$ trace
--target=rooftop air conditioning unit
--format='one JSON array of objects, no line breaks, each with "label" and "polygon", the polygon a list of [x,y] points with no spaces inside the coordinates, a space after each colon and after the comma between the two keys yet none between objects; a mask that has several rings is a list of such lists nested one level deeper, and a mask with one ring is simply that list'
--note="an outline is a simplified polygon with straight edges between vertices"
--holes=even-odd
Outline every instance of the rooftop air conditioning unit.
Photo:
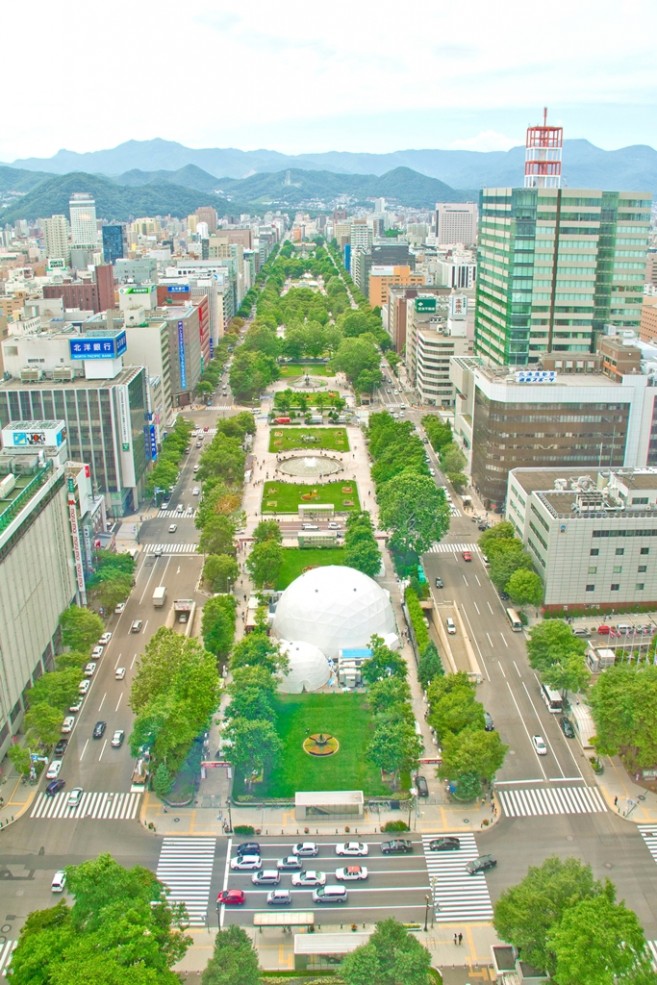
[{"label": "rooftop air conditioning unit", "polygon": [[53,370],[53,381],[72,381],[74,378],[74,372],[72,367],[61,367]]},{"label": "rooftop air conditioning unit", "polygon": [[22,382],[37,382],[41,380],[42,376],[42,371],[38,369],[28,368],[20,370],[20,378]]}]

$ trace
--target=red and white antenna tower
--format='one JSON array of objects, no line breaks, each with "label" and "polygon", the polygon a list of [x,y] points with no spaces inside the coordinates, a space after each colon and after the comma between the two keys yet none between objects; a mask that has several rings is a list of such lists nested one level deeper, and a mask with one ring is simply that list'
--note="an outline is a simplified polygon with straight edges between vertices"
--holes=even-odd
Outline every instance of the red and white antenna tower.
[{"label": "red and white antenna tower", "polygon": [[524,187],[531,188],[560,188],[561,184],[562,155],[563,143],[563,128],[547,125],[547,106],[543,113],[543,124],[527,128],[524,179]]}]

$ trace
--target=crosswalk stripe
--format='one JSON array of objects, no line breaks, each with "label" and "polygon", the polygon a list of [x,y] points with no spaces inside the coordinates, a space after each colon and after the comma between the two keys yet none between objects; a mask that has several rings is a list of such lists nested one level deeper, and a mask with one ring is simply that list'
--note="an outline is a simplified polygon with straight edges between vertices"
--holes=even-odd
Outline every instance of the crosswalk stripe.
[{"label": "crosswalk stripe", "polygon": [[427,848],[434,835],[421,836],[427,868],[429,875],[436,922],[474,921],[491,919],[492,914],[492,905],[485,877],[481,876],[470,876],[465,869],[467,862],[478,857],[480,853],[477,847],[474,835],[470,833],[459,833],[461,847],[458,851],[432,852]]},{"label": "crosswalk stripe", "polygon": [[606,812],[608,808],[598,788],[583,786],[561,787],[552,786],[548,788],[530,788],[498,789],[497,792],[504,814],[509,817],[579,814]]},{"label": "crosswalk stripe", "polygon": [[144,544],[146,552],[151,553],[158,551],[163,555],[186,554],[198,554],[198,544],[194,543],[182,544],[160,543]]},{"label": "crosswalk stripe", "polygon": [[639,825],[638,829],[654,861],[657,863],[657,824],[653,825]]},{"label": "crosswalk stripe", "polygon": [[479,549],[477,545],[472,543],[448,543],[441,542],[433,544],[429,547],[427,553],[460,553],[464,551],[469,551],[473,553],[479,553]]},{"label": "crosswalk stripe", "polygon": [[44,793],[38,794],[29,816],[37,819],[68,820],[100,819],[133,820],[138,815],[141,793],[87,791],[83,793],[80,804],[75,808],[68,808],[68,793],[61,791],[53,797],[47,797]]},{"label": "crosswalk stripe", "polygon": [[196,516],[197,510],[196,508],[191,514],[186,511],[182,513],[179,512],[175,509],[160,509],[158,512],[158,518],[180,519],[194,517]]},{"label": "crosswalk stripe", "polygon": [[0,944],[0,976],[5,976],[9,979],[8,973],[13,952],[17,945],[18,941],[16,940],[6,940]]},{"label": "crosswalk stripe", "polygon": [[214,864],[216,838],[164,837],[156,872],[157,878],[168,887],[170,902],[183,903],[186,908],[190,925],[206,925],[210,888]]},{"label": "crosswalk stripe", "polygon": [[647,945],[651,954],[652,958],[652,965],[654,970],[657,971],[657,941],[653,940],[648,940]]}]

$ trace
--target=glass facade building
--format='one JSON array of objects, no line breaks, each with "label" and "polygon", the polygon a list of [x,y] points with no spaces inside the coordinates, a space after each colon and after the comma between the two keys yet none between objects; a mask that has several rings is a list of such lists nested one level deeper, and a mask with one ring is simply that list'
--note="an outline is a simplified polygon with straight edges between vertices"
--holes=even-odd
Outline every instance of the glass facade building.
[{"label": "glass facade building", "polygon": [[108,264],[114,265],[117,259],[124,259],[124,244],[125,230],[123,225],[106,225],[102,227],[102,245],[104,262]]}]

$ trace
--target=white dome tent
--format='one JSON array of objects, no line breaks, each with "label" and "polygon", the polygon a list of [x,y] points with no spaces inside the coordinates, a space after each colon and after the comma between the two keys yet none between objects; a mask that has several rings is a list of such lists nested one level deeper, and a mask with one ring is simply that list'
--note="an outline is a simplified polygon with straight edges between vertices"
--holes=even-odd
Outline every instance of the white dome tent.
[{"label": "white dome tent", "polygon": [[284,591],[278,603],[273,621],[273,631],[279,639],[308,642],[320,649],[326,658],[336,659],[341,648],[366,646],[373,635],[378,635],[398,645],[393,612],[388,593],[369,577],[348,566],[326,566],[315,568],[301,575]]},{"label": "white dome tent", "polygon": [[328,682],[331,672],[327,659],[319,648],[313,644],[302,641],[294,641],[280,640],[280,651],[287,656],[289,663],[289,668],[279,685],[279,692],[295,694],[317,691]]}]

